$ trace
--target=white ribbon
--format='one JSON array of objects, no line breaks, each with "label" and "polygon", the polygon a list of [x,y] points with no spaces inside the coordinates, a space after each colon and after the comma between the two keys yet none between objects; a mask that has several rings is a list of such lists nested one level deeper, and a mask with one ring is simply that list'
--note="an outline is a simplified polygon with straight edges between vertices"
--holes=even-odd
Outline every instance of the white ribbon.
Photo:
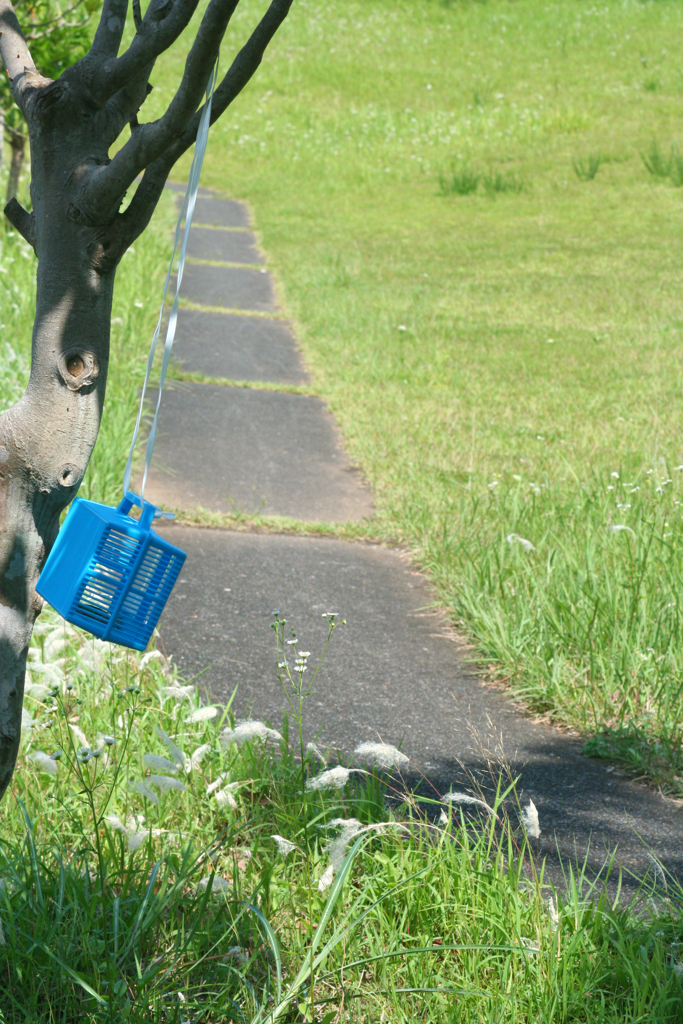
[{"label": "white ribbon", "polygon": [[177,321],[179,294],[184,268],[188,241],[199,184],[199,179],[209,133],[212,98],[218,71],[217,62],[211,74],[206,91],[206,100],[200,121],[188,183],[176,228],[173,251],[165,282],[159,318],[152,340],[137,418],[123,480],[123,492],[125,496],[130,486],[132,461],[143,412],[146,390],[149,382],[163,319],[167,294],[180,235],[182,221],[185,216],[185,225],[176,280],[175,292],[167,327],[155,414],[146,447],[145,465],[140,493],[143,497],[154,448],[162,392],[175,335]]}]

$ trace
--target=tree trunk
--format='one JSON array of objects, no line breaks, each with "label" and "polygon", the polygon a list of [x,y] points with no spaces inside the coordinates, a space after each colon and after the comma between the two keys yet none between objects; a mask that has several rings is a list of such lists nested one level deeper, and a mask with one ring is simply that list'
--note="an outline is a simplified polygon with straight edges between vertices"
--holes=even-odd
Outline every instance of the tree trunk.
[{"label": "tree trunk", "polygon": [[35,231],[35,247],[38,254],[36,319],[33,332],[31,375],[26,392],[18,403],[0,417],[0,796],[9,782],[18,749],[27,651],[33,624],[42,604],[34,585],[58,531],[60,513],[74,496],[83,477],[97,437],[104,400],[109,353],[110,320],[115,268],[97,266],[99,227],[78,223],[78,168],[102,158],[101,145],[89,137],[83,111],[75,111],[70,125],[63,122],[46,147],[44,138],[32,139],[32,196]]},{"label": "tree trunk", "polygon": [[6,202],[8,203],[18,195],[19,183],[24,160],[26,137],[20,132],[10,128],[10,141],[12,153],[7,190],[7,197]]},{"label": "tree trunk", "polygon": [[[31,152],[31,195],[33,212],[29,214],[12,194],[4,213],[38,255],[36,320],[33,328],[31,373],[26,392],[15,406],[0,416],[0,799],[10,781],[19,745],[26,659],[33,623],[43,604],[34,587],[57,534],[60,514],[78,491],[96,440],[103,408],[109,356],[110,319],[116,267],[122,255],[147,226],[175,161],[194,143],[201,115],[200,107],[218,57],[221,41],[238,0],[210,0],[203,14],[177,92],[162,118],[142,125],[136,116],[150,89],[149,80],[155,61],[186,29],[199,0],[149,0],[144,16],[134,2],[135,33],[127,50],[119,55],[129,0],[104,0],[100,21],[90,52],[53,82],[37,72],[10,1],[0,0],[0,52],[16,101],[28,123]],[[221,115],[257,70],[266,47],[286,15],[293,0],[274,0],[215,90],[212,104],[212,121]],[[23,152],[13,141],[11,188],[16,191]],[[131,136],[110,160],[109,149],[127,125]],[[119,213],[124,195],[144,170],[129,207]]]}]

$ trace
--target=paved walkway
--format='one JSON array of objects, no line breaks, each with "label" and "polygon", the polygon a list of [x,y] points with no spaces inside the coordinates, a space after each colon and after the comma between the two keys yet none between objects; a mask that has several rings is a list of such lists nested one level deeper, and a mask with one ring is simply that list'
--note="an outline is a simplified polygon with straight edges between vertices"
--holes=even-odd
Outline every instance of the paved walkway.
[{"label": "paved walkway", "polygon": [[[324,611],[337,610],[348,623],[337,630],[305,714],[307,736],[348,754],[361,740],[380,739],[400,745],[411,758],[426,793],[467,786],[472,776],[490,791],[489,759],[506,761],[520,780],[521,793],[538,806],[542,832],[538,848],[548,856],[553,877],[562,880],[556,857],[587,859],[591,871],[598,870],[613,847],[626,871],[645,872],[648,847],[677,875],[683,878],[683,807],[581,755],[579,741],[521,714],[503,692],[486,688],[464,659],[461,646],[435,608],[431,588],[402,552],[375,545],[312,537],[247,533],[167,525],[162,531],[189,554],[161,622],[162,642],[187,677],[197,674],[214,698],[226,700],[239,683],[234,707],[238,717],[265,717],[279,725],[284,701],[277,682],[271,622],[274,609],[286,615],[316,662],[325,641]],[[343,451],[334,421],[319,398],[263,388],[263,384],[297,385],[308,381],[290,326],[283,317],[245,206],[203,192],[198,203],[183,291],[186,307],[180,312],[176,357],[181,369],[210,378],[213,383],[175,383],[164,397],[155,459],[147,493],[150,499],[177,509],[264,511],[309,520],[356,521],[372,514],[371,494]]]}]

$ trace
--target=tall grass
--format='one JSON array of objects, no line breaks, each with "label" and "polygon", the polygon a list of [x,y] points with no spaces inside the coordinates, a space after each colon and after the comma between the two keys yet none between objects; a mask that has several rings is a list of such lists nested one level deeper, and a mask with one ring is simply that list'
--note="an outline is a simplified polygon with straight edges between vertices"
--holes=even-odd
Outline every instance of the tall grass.
[{"label": "tall grass", "polygon": [[[296,739],[299,708],[295,668],[283,676],[288,712],[281,734],[259,723],[235,723],[226,709],[200,706],[195,686],[185,686],[162,657],[122,651],[85,636],[49,613],[38,626],[30,658],[26,727],[12,789],[0,806],[0,1013],[7,1024],[124,1021],[139,1023],[321,1021],[527,1022],[531,1021],[676,1022],[682,1007],[680,893],[659,868],[638,897],[656,896],[658,909],[646,916],[610,902],[569,869],[567,891],[557,894],[547,885],[509,784],[488,810],[455,794],[437,794],[426,805],[407,795],[400,778],[401,756],[394,748],[361,751],[344,782],[324,751],[300,750]],[[295,646],[289,664],[307,660]],[[379,772],[372,760],[400,767]]]}]

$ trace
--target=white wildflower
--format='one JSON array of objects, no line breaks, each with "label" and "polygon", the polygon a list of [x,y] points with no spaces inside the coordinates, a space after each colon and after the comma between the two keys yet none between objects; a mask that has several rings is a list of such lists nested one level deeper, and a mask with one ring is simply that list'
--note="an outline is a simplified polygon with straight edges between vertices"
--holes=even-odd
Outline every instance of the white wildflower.
[{"label": "white wildflower", "polygon": [[156,726],[155,731],[158,736],[166,747],[178,768],[184,768],[185,764],[185,755],[182,751],[162,728]]},{"label": "white wildflower", "polygon": [[130,783],[130,788],[154,804],[159,804],[159,799],[152,789],[148,786],[144,780],[135,780]]},{"label": "white wildflower", "polygon": [[334,867],[331,863],[318,881],[318,888],[321,893],[325,892],[332,884],[334,876]]},{"label": "white wildflower", "polygon": [[508,544],[511,546],[518,544],[527,552],[535,551],[535,547],[531,541],[515,533],[508,534],[506,539]]},{"label": "white wildflower", "polygon": [[357,758],[370,762],[374,762],[378,768],[384,769],[388,769],[392,767],[399,767],[408,763],[410,759],[394,746],[388,744],[376,742],[363,742],[355,749],[354,753]]},{"label": "white wildflower", "polygon": [[196,724],[202,722],[211,720],[217,716],[218,712],[218,708],[214,706],[205,706],[197,709],[189,715],[185,721],[189,724]]},{"label": "white wildflower", "polygon": [[295,843],[292,842],[277,834],[276,834],[271,837],[276,844],[278,849],[278,854],[284,858],[285,858],[297,848]]},{"label": "white wildflower", "polygon": [[197,888],[201,890],[206,890],[211,882],[211,891],[217,894],[232,891],[232,884],[230,880],[216,875],[202,878],[198,883]]},{"label": "white wildflower", "polygon": [[473,805],[482,806],[489,814],[494,814],[493,809],[483,800],[465,793],[457,792],[450,792],[444,795],[443,801],[455,804]]},{"label": "white wildflower", "polygon": [[327,770],[315,777],[308,779],[305,784],[307,790],[321,790],[334,788],[339,789],[343,788],[347,783],[350,776],[354,770],[345,768],[341,765],[337,765],[332,769]]},{"label": "white wildflower", "polygon": [[265,742],[269,741],[280,742],[283,738],[280,733],[261,722],[248,720],[240,722],[232,729],[228,727],[222,731],[220,740],[222,749],[227,750],[232,743],[240,746],[254,739],[259,739]]},{"label": "white wildflower", "polygon": [[145,781],[147,785],[152,785],[159,789],[161,793],[166,793],[171,790],[186,791],[187,787],[177,779],[167,775],[159,775],[155,774],[147,777]]},{"label": "white wildflower", "polygon": [[523,816],[524,826],[528,837],[532,839],[537,839],[541,833],[537,809],[530,798],[528,807],[523,809]]},{"label": "white wildflower", "polygon": [[615,533],[627,531],[635,536],[635,531],[631,528],[625,524],[614,524],[609,527],[609,532]]},{"label": "white wildflower", "polygon": [[82,731],[78,725],[72,724],[70,722],[69,728],[72,730],[74,737],[83,747],[90,748],[89,742],[83,731]]},{"label": "white wildflower", "polygon": [[186,759],[185,770],[188,774],[193,770],[197,769],[200,763],[203,759],[212,749],[212,744],[208,743],[202,745],[195,749],[190,758]]},{"label": "white wildflower", "polygon": [[143,760],[146,766],[159,771],[170,772],[174,775],[179,770],[177,764],[165,757],[158,755],[147,753],[143,755]]},{"label": "white wildflower", "polygon": [[33,760],[40,768],[44,772],[51,775],[56,775],[58,770],[58,762],[40,749],[29,755],[31,760]]}]

